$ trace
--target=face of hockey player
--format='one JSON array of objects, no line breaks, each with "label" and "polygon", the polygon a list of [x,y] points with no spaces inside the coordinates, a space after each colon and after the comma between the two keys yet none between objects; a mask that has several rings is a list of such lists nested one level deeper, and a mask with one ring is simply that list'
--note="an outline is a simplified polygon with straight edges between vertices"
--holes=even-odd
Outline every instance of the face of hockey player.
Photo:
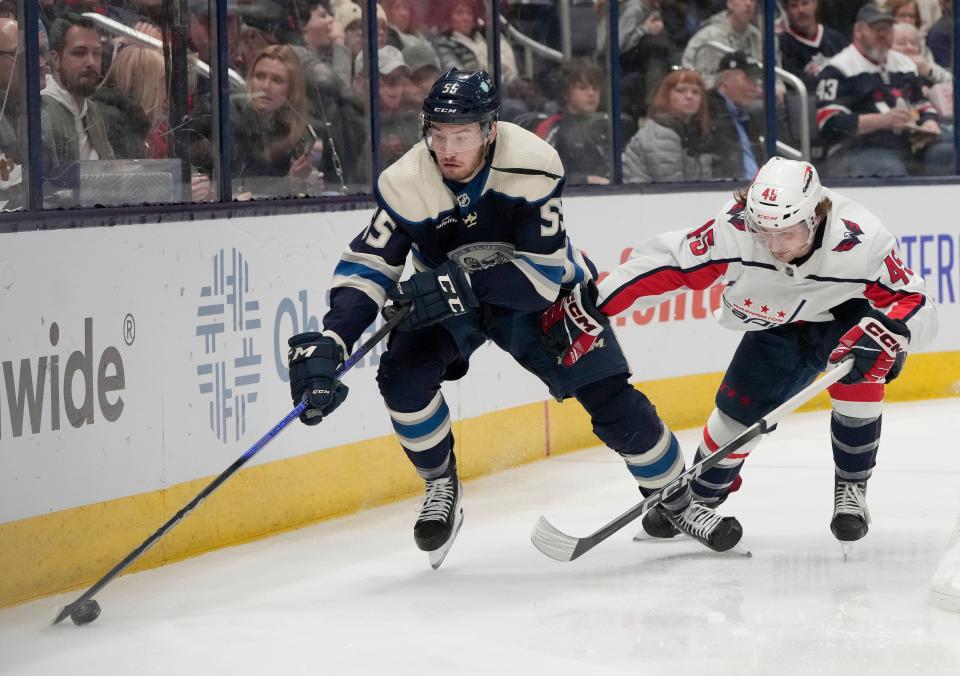
[{"label": "face of hockey player", "polygon": [[889,21],[882,21],[870,24],[859,22],[854,25],[854,44],[865,56],[875,63],[885,63],[892,44],[893,34],[893,23]]},{"label": "face of hockey player", "polygon": [[478,122],[467,124],[433,124],[426,134],[427,145],[435,153],[438,166],[445,179],[464,182],[473,177],[482,167],[488,143],[492,143],[496,136],[496,124],[494,123],[491,133],[485,139]]},{"label": "face of hockey player", "polygon": [[754,236],[766,246],[778,261],[787,263],[806,254],[810,246],[810,231],[806,224],[799,224],[784,228],[770,229],[759,227],[751,227]]}]

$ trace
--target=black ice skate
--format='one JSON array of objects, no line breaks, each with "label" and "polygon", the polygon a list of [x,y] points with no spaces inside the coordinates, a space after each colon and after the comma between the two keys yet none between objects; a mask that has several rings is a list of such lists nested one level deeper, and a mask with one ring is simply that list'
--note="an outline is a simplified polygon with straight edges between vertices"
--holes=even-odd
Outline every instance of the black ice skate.
[{"label": "black ice skate", "polygon": [[834,511],[830,526],[832,532],[837,539],[842,542],[851,542],[861,539],[867,534],[870,517],[866,502],[866,481],[859,482],[847,481],[835,476]]},{"label": "black ice skate", "polygon": [[426,481],[426,492],[420,510],[420,514],[414,528],[414,539],[419,549],[428,552],[431,567],[436,570],[441,564],[452,546],[462,524],[463,514],[461,505],[462,487],[459,481],[455,465],[451,462],[450,469],[446,475]]},{"label": "black ice skate", "polygon": [[[659,504],[645,513],[641,522],[644,534],[650,538],[661,539],[669,539],[681,534],[681,532],[670,520],[666,513],[666,509]],[[642,536],[638,535],[635,540],[646,539]]]},{"label": "black ice skate", "polygon": [[709,507],[697,502],[692,502],[683,511],[674,513],[664,509],[662,511],[669,521],[681,532],[695,539],[714,551],[719,552],[725,552],[735,547],[739,542],[742,536],[742,526],[735,517],[722,517]]}]

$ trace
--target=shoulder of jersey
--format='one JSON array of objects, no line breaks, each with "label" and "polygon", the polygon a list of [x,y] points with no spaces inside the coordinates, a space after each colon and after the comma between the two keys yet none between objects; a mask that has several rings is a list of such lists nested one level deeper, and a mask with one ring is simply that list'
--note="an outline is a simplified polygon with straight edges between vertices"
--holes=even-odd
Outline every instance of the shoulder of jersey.
[{"label": "shoulder of jersey", "polygon": [[749,232],[747,231],[744,219],[744,206],[735,202],[737,201],[729,198],[724,204],[715,217],[716,227],[722,230],[728,235],[734,237],[741,236],[751,237]]},{"label": "shoulder of jersey", "polygon": [[553,194],[564,173],[562,163],[555,149],[536,135],[512,123],[502,122],[497,125],[498,131],[497,142],[490,171],[484,191],[493,191],[515,199],[522,199],[528,202],[538,202],[546,199]]},{"label": "shoulder of jersey", "polygon": [[436,217],[440,213],[452,208],[450,193],[443,183],[441,174],[424,142],[418,142],[398,160],[382,172],[377,182],[376,190],[379,201],[393,216],[409,223],[420,223]]},{"label": "shoulder of jersey", "polygon": [[[838,70],[844,75],[850,77],[857,75],[865,71],[865,65],[869,63],[853,44],[846,47],[828,60],[824,66],[832,66]],[[890,49],[888,58],[889,72],[916,72],[916,65],[905,55]]]},{"label": "shoulder of jersey", "polygon": [[830,198],[832,203],[831,214],[823,240],[822,246],[829,254],[831,258],[841,264],[847,262],[856,266],[858,260],[869,267],[871,258],[881,249],[885,250],[894,244],[894,238],[883,225],[879,218],[862,205],[830,190],[824,188],[824,196]]}]

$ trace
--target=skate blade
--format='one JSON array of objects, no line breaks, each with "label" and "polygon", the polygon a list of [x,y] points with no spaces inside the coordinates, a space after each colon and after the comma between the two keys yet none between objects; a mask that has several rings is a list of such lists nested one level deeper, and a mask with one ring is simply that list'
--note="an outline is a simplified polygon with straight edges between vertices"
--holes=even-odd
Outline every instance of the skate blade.
[{"label": "skate blade", "polygon": [[853,544],[850,542],[840,542],[841,551],[844,562],[847,562],[851,556],[854,550]]},{"label": "skate blade", "polygon": [[[645,531],[641,531],[633,537],[633,542],[652,543],[689,542],[693,540],[687,536],[680,534],[671,538],[660,538],[649,535]],[[741,542],[729,550],[722,552],[714,552],[719,554],[740,556],[745,557],[752,557],[752,552]],[[707,547],[707,551],[714,551]]]},{"label": "skate blade", "polygon": [[450,551],[462,525],[463,519],[463,512],[462,508],[458,510],[452,535],[441,547],[428,553],[428,558],[432,569],[436,570],[443,562],[448,552]]}]

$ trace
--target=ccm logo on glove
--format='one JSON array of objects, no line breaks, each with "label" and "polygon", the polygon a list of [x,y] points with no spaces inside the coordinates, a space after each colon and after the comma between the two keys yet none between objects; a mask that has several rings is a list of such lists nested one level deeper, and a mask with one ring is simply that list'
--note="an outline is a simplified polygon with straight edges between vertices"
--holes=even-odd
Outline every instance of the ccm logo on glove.
[{"label": "ccm logo on glove", "polygon": [[442,274],[437,276],[437,281],[440,288],[447,296],[447,302],[452,314],[462,314],[467,311],[460,299],[458,295],[456,284],[451,280],[450,275]]},{"label": "ccm logo on glove", "polygon": [[875,337],[882,346],[891,354],[896,354],[902,350],[900,340],[887,331],[883,326],[876,322],[871,321],[864,326],[865,332]]}]

